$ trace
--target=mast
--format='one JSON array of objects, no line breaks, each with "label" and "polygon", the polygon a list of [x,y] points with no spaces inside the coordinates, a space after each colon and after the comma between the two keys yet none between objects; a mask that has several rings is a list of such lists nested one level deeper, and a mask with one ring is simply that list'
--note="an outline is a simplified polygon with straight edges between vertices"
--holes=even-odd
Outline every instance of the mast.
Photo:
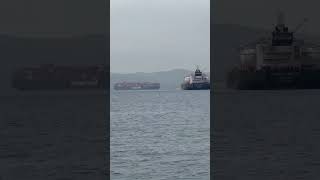
[{"label": "mast", "polygon": [[285,26],[284,14],[283,12],[279,12],[277,16],[277,25],[276,23],[275,29],[272,33],[272,45],[275,46],[289,46],[292,44],[293,40],[293,32],[289,32],[288,29],[289,28]]},{"label": "mast", "polygon": [[289,29],[285,26],[285,16],[283,12],[281,11],[280,10],[277,14],[277,18],[276,31],[281,32],[285,32]]},{"label": "mast", "polygon": [[284,25],[285,23],[285,16],[283,12],[281,10],[279,13],[278,11],[277,20],[277,24],[280,25]]}]

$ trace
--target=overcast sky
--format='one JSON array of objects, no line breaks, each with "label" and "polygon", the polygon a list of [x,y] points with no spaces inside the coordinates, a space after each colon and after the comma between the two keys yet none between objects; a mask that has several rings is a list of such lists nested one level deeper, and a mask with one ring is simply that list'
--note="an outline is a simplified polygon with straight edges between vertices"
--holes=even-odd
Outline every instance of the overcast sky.
[{"label": "overcast sky", "polygon": [[315,33],[319,34],[320,30],[319,15],[320,15],[319,6],[320,2],[317,0],[263,0],[243,0],[239,1],[233,0],[216,0],[212,1],[213,5],[213,15],[215,23],[224,23],[239,24],[247,26],[256,27],[261,27],[271,29],[273,29],[273,26],[276,22],[276,14],[279,10],[285,13],[286,24],[288,25],[289,29],[294,29],[298,24],[302,22],[303,18],[308,18],[308,22],[303,28],[303,32]]},{"label": "overcast sky", "polygon": [[106,8],[107,0],[0,0],[0,33],[33,34],[74,34],[93,33],[106,34],[107,13]]},{"label": "overcast sky", "polygon": [[210,0],[111,0],[111,20],[110,24],[111,52],[111,72],[119,72],[123,73],[134,72],[151,72],[171,70],[176,68],[193,69],[198,65],[203,69],[209,71],[210,59],[209,61],[210,52]]},{"label": "overcast sky", "polygon": [[[111,0],[111,72],[148,72],[168,70],[176,68],[194,69],[196,65],[209,70],[210,6],[210,0]],[[106,0],[0,0],[0,33],[49,34],[70,34],[97,33],[101,34],[108,33],[106,26],[107,19]],[[229,23],[270,28],[275,22],[275,14],[278,9],[285,12],[289,28],[294,28],[305,17],[310,18],[305,31],[320,34],[319,14],[319,0],[240,0],[214,0],[212,9],[215,23]]]}]

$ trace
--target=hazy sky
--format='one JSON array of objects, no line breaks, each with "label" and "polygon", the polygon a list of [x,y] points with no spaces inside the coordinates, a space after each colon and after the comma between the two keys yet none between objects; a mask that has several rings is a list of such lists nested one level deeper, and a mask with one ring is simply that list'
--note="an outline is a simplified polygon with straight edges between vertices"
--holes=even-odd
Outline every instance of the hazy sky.
[{"label": "hazy sky", "polygon": [[111,52],[111,72],[148,72],[163,71],[178,68],[193,69],[198,65],[205,70],[209,70],[210,60],[209,61],[210,52],[210,0],[111,0],[111,20],[110,24]]},{"label": "hazy sky", "polygon": [[213,5],[213,15],[215,23],[226,23],[239,24],[249,26],[262,27],[266,28],[273,29],[273,26],[276,22],[276,12],[280,10],[285,13],[286,24],[288,25],[290,29],[294,29],[298,24],[302,22],[303,18],[309,18],[308,22],[303,28],[304,32],[319,33],[320,31],[319,14],[320,16],[319,6],[320,2],[317,0],[263,0],[243,0],[239,1],[231,0],[216,0],[212,1]]},{"label": "hazy sky", "polygon": [[107,14],[106,8],[107,0],[0,0],[0,33],[39,34],[39,33],[50,34],[72,34],[95,33],[106,34]]}]

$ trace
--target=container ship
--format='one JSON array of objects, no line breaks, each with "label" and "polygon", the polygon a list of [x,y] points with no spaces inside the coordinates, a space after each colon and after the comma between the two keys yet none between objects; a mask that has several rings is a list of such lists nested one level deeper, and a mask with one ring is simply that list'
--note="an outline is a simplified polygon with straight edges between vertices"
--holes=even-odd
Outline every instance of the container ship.
[{"label": "container ship", "polygon": [[244,46],[240,48],[240,61],[239,65],[234,67],[227,75],[227,87],[235,89],[259,90],[276,89],[316,89],[320,88],[320,46],[313,43],[306,43],[304,39],[297,39],[295,35],[297,31],[308,19],[304,19],[294,30],[290,32],[284,22],[284,13],[279,13],[277,23],[275,26],[274,30],[269,38],[262,38],[257,41]]},{"label": "container ship", "polygon": [[198,66],[194,73],[190,75],[185,77],[184,80],[184,81],[181,85],[181,89],[186,90],[206,90],[210,89],[210,81],[207,75],[204,73],[200,71],[199,67]]},{"label": "container ship", "polygon": [[102,65],[80,66],[58,66],[50,64],[41,65],[32,67],[28,67],[17,69],[13,74],[12,87],[21,90],[33,90],[72,89],[106,89],[107,85],[107,81],[106,76],[108,71],[106,67]]},{"label": "container ship", "polygon": [[160,83],[145,82],[141,83],[137,82],[120,82],[122,83],[117,83],[114,85],[114,89],[117,90],[156,90],[160,89]]}]

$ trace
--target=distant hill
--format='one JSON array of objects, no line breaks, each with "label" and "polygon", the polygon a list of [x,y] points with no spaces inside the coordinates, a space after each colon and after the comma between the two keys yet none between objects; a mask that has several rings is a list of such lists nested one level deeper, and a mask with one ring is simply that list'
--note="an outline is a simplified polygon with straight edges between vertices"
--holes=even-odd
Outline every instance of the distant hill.
[{"label": "distant hill", "polygon": [[[139,82],[143,81],[158,82],[161,84],[161,89],[172,89],[179,88],[185,76],[190,74],[194,71],[182,69],[173,69],[175,70],[157,72],[147,73],[138,72],[138,73],[123,74],[115,73],[111,73],[111,86],[113,87],[114,84],[118,82],[125,81],[135,81]],[[211,74],[207,73],[208,77]]]}]

